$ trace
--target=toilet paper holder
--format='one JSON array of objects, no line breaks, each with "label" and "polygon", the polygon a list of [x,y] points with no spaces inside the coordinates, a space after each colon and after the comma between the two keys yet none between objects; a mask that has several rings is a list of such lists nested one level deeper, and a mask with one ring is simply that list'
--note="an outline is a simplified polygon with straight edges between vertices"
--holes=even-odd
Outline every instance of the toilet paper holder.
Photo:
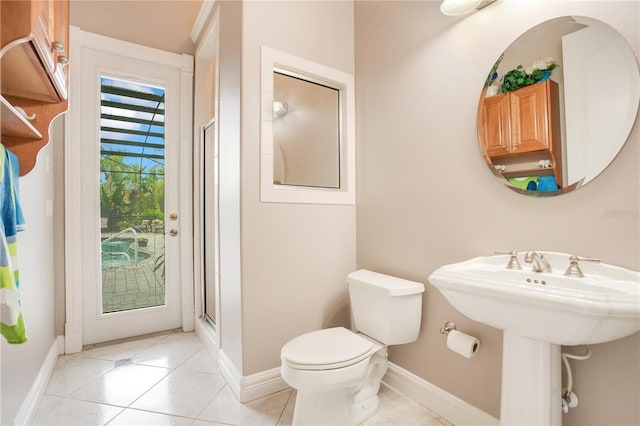
[{"label": "toilet paper holder", "polygon": [[476,337],[461,332],[456,329],[455,323],[448,320],[440,330],[441,334],[447,335],[447,342],[446,344],[449,349],[468,359],[470,359],[476,355],[480,347],[480,340]]},{"label": "toilet paper holder", "polygon": [[454,322],[450,321],[446,321],[448,322],[445,322],[444,327],[441,328],[440,331],[441,334],[448,335],[452,330],[456,330],[456,326]]}]

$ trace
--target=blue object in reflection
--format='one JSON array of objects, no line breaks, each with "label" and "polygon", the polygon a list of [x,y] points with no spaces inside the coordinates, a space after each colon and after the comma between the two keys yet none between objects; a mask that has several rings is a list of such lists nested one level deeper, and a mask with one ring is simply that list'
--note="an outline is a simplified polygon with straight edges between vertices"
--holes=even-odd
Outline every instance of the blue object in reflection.
[{"label": "blue object in reflection", "polygon": [[510,177],[509,182],[513,185],[524,190],[530,188],[528,188],[530,183],[532,182],[536,183],[538,179],[537,175],[531,177],[511,178]]},{"label": "blue object in reflection", "polygon": [[538,82],[543,82],[547,80],[550,76],[551,74],[551,70],[545,70],[545,74],[543,76]]},{"label": "blue object in reflection", "polygon": [[555,191],[559,189],[556,183],[555,178],[554,176],[541,176],[538,180],[538,191],[544,192],[548,192]]}]

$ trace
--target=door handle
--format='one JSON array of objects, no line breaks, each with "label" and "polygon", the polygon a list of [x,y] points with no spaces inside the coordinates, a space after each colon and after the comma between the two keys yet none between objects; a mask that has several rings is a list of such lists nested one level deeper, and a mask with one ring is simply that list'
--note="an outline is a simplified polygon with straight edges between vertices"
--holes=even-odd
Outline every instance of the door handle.
[{"label": "door handle", "polygon": [[178,235],[178,233],[177,229],[171,229],[169,232],[170,236],[174,237]]}]

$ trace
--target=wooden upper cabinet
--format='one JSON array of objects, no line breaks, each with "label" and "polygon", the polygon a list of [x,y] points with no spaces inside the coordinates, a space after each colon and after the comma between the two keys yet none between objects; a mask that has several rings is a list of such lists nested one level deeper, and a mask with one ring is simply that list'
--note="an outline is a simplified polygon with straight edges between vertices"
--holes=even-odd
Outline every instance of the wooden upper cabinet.
[{"label": "wooden upper cabinet", "polygon": [[[484,98],[479,106],[478,115],[479,138],[483,152],[488,162],[509,160],[510,165],[517,161],[530,162],[533,156],[543,155],[552,160],[552,166],[549,170],[555,175],[557,183],[561,187],[563,179],[561,149],[559,101],[559,88],[556,82],[547,79],[547,81],[530,85],[514,91]],[[533,174],[536,170],[527,170]]]},{"label": "wooden upper cabinet", "polygon": [[[69,27],[68,23],[69,5],[68,0],[22,0],[18,1],[2,0],[0,4],[1,29],[0,72],[1,77],[0,98],[2,105],[1,138],[2,143],[19,157],[21,176],[34,168],[37,152],[48,143],[50,122],[58,115],[68,109],[68,41]],[[22,108],[26,113],[25,117],[16,107]]]},{"label": "wooden upper cabinet", "polygon": [[506,156],[515,156],[537,152],[543,152],[553,149],[554,140],[560,136],[556,134],[555,127],[559,122],[558,107],[558,84],[550,80],[524,87],[514,91],[486,98],[483,100],[479,114],[481,144],[486,154],[491,158]]}]

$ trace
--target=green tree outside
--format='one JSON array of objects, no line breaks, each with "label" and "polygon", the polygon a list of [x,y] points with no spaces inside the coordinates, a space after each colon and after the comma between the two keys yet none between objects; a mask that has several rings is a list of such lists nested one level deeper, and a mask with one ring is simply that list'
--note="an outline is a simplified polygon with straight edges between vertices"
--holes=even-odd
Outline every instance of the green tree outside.
[{"label": "green tree outside", "polygon": [[115,232],[130,227],[139,227],[145,219],[150,223],[154,220],[164,221],[164,166],[155,166],[150,168],[137,164],[125,164],[123,155],[102,155],[100,162],[101,177],[100,192],[101,217],[108,218],[107,225],[107,232]]}]

